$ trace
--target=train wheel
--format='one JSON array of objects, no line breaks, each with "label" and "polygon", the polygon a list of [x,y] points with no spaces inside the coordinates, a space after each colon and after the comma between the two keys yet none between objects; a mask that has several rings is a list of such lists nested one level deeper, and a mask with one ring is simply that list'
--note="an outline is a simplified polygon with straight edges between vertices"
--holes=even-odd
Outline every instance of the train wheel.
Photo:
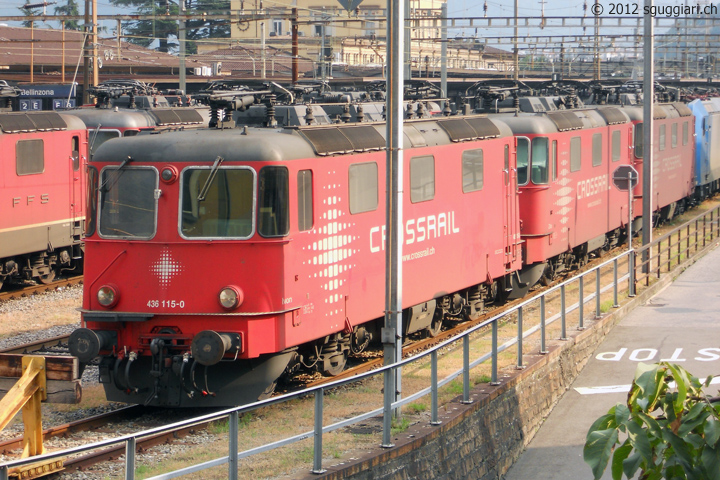
[{"label": "train wheel", "polygon": [[444,315],[441,309],[437,309],[434,316],[430,326],[427,327],[425,331],[426,337],[433,338],[437,337],[440,333],[442,329],[443,319]]},{"label": "train wheel", "polygon": [[274,381],[276,382],[272,382],[259,396],[258,401],[265,400],[271,397],[274,392],[277,385],[277,381]]},{"label": "train wheel", "polygon": [[48,284],[52,282],[55,278],[56,274],[54,270],[50,270],[50,272],[44,275],[39,276],[40,281],[44,284]]},{"label": "train wheel", "polygon": [[347,356],[346,352],[342,352],[330,357],[326,356],[323,361],[323,374],[330,376],[335,376],[340,374],[345,368],[347,361]]}]

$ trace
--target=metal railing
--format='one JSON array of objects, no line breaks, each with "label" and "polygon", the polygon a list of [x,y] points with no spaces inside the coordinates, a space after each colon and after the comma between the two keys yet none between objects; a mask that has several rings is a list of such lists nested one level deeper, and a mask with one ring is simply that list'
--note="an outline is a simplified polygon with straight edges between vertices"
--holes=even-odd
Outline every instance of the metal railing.
[{"label": "metal railing", "polygon": [[[628,250],[587,270],[520,303],[511,310],[497,314],[461,334],[417,355],[364,374],[297,392],[140,432],[35,457],[0,463],[0,480],[7,480],[11,469],[122,444],[125,445],[125,480],[135,479],[136,464],[135,457],[137,440],[157,434],[166,433],[211,421],[229,419],[228,455],[209,461],[155,476],[151,480],[169,479],[223,465],[228,463],[228,479],[238,479],[238,460],[308,439],[313,438],[313,473],[322,473],[323,435],[379,415],[392,415],[395,410],[427,395],[431,396],[430,425],[440,425],[438,389],[462,376],[462,402],[471,403],[470,371],[490,360],[490,385],[498,385],[499,355],[516,345],[515,358],[507,368],[523,368],[525,343],[528,337],[539,335],[539,354],[547,353],[547,326],[560,321],[557,339],[566,340],[570,314],[576,313],[575,323],[577,329],[585,328],[585,305],[594,301],[594,317],[599,319],[603,315],[602,295],[612,291],[611,307],[619,307],[620,286],[626,283],[627,295],[634,296],[637,283],[649,284],[654,277],[670,271],[688,256],[711,244],[720,235],[718,207],[702,214],[644,247],[634,250]],[[415,362],[429,362],[431,369],[430,385],[391,404],[391,410],[381,407],[329,425],[323,425],[324,395],[333,389],[402,368]],[[266,406],[278,404],[314,394],[314,426],[313,430],[239,452],[238,431],[239,415]],[[462,347],[462,366],[442,379],[438,379],[438,353]],[[491,337],[491,349],[474,360],[470,360],[471,342],[489,329]],[[499,330],[504,326],[508,327],[513,317],[517,319],[517,333],[503,344],[498,345]],[[636,254],[657,251],[655,256],[649,255],[645,263],[635,264]],[[560,305],[557,313],[548,317],[548,304],[552,302]],[[635,271],[649,265],[649,271],[636,278]],[[594,291],[586,295],[585,286],[593,280]]]}]

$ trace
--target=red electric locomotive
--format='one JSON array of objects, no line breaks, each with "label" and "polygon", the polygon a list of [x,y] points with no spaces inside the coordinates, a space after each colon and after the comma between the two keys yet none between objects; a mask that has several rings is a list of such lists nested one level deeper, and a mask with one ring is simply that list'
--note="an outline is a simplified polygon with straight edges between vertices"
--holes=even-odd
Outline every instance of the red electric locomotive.
[{"label": "red electric locomotive", "polygon": [[[349,354],[362,351],[382,324],[385,252],[385,124],[364,124],[274,129],[245,128],[173,132],[105,142],[90,163],[90,184],[95,194],[86,244],[88,258],[83,306],[83,326],[71,338],[71,351],[85,363],[101,355],[100,376],[110,400],[166,406],[234,405],[255,400],[271,391],[278,376],[299,368],[313,368],[332,375],[342,370]],[[444,318],[475,314],[504,290],[505,279],[521,268],[513,136],[504,124],[481,117],[410,121],[405,125],[404,286],[404,334],[422,331],[436,335]]]},{"label": "red electric locomotive", "polygon": [[51,112],[30,113],[0,113],[0,150],[4,153],[0,158],[0,180],[3,199],[0,205],[0,287],[5,282],[35,279],[48,284],[59,271],[80,271],[82,267],[82,239],[85,216],[85,170],[87,159],[87,130],[80,120],[72,116]]},{"label": "red electric locomotive", "polygon": [[[653,137],[652,210],[657,221],[666,221],[685,210],[688,205],[692,203],[695,186],[695,161],[695,143],[693,138],[694,126],[694,117],[689,107],[681,103],[672,103],[668,104],[654,104],[653,109]],[[632,121],[634,146],[631,159],[641,179],[643,176],[643,107],[623,107]],[[639,216],[642,212],[643,186],[641,181],[634,191],[636,199],[633,209]]]}]

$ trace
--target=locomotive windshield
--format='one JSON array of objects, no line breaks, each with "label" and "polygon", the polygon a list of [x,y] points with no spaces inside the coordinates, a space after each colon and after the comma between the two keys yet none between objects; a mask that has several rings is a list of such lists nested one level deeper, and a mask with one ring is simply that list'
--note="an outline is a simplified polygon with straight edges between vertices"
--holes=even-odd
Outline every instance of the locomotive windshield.
[{"label": "locomotive windshield", "polygon": [[[213,170],[207,167],[184,169],[181,182],[182,194],[181,200],[182,210],[180,222],[181,235],[190,238],[248,238],[253,235],[254,188],[254,172],[247,168],[221,168]],[[214,172],[215,176],[209,180],[210,175]],[[202,190],[205,195],[200,195]]]},{"label": "locomotive windshield", "polygon": [[100,235],[104,237],[121,238],[148,239],[154,237],[156,226],[156,208],[155,191],[158,187],[158,177],[157,170],[153,168],[145,168],[109,167],[102,170],[100,181],[99,198],[99,223],[98,227]]}]

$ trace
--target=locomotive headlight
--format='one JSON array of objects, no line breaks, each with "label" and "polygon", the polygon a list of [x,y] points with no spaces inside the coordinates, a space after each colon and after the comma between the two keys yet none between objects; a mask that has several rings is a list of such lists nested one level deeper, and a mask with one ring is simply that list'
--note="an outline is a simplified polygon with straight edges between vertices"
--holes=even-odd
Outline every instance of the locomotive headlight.
[{"label": "locomotive headlight", "polygon": [[119,299],[119,295],[116,287],[112,285],[105,285],[99,288],[97,293],[97,297],[98,301],[103,307],[110,308],[116,305]]},{"label": "locomotive headlight", "polygon": [[169,184],[174,183],[178,176],[177,169],[173,166],[165,166],[161,171],[160,177],[163,182]]},{"label": "locomotive headlight", "polygon": [[244,298],[242,291],[238,288],[233,286],[229,286],[222,289],[219,294],[219,301],[222,307],[229,310],[236,308],[242,303]]}]

